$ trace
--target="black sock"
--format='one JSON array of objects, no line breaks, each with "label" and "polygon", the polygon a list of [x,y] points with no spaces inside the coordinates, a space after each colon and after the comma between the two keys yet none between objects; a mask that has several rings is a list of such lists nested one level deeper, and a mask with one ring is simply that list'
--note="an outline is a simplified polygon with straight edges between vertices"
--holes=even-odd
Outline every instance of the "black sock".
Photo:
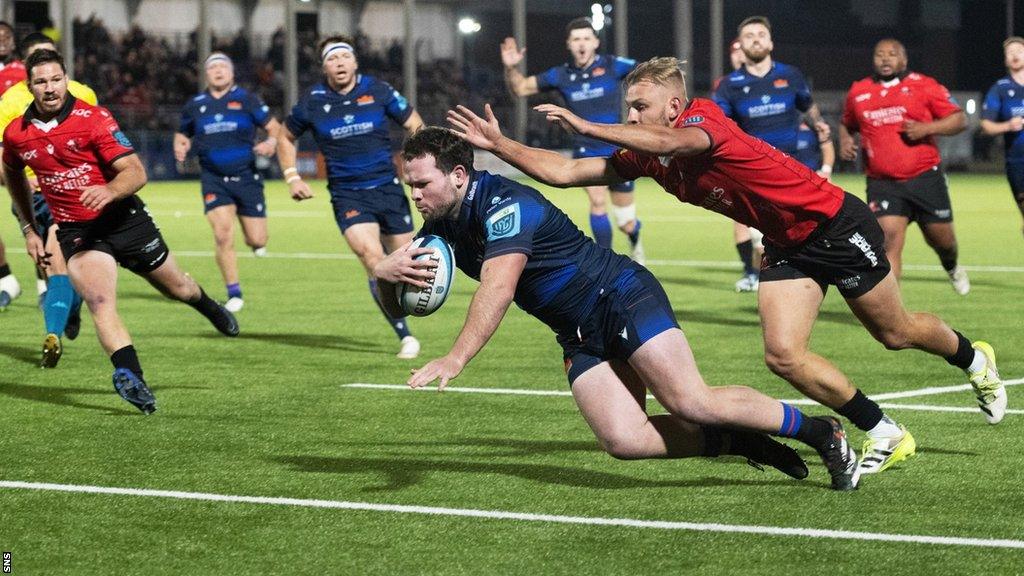
[{"label": "black sock", "polygon": [[220,309],[220,305],[210,298],[200,286],[200,297],[195,301],[186,302],[188,304],[206,317],[211,319],[219,314]]},{"label": "black sock", "polygon": [[952,365],[965,370],[969,368],[973,360],[975,353],[970,341],[957,331],[953,330],[958,338],[958,344],[957,351],[951,356],[945,357],[946,361]]},{"label": "black sock", "polygon": [[110,359],[115,369],[122,368],[126,368],[132,371],[140,380],[143,379],[143,373],[136,352],[133,345],[128,345],[114,352],[110,357]]},{"label": "black sock", "polygon": [[958,250],[954,248],[950,250],[938,250],[937,252],[942,266],[947,273],[951,272],[957,267],[958,254]]},{"label": "black sock", "polygon": [[2,264],[4,265],[0,265],[0,278],[2,278],[7,276],[11,274],[11,270],[10,269],[9,264]]},{"label": "black sock", "polygon": [[877,426],[883,417],[883,413],[877,403],[871,400],[863,394],[861,390],[857,389],[854,397],[845,404],[837,409],[836,412],[848,419],[859,429],[863,431],[868,431]]},{"label": "black sock", "polygon": [[832,428],[830,423],[824,419],[812,417],[803,417],[800,423],[800,426],[793,437],[798,440],[808,445],[817,449],[825,445],[829,440],[832,433]]},{"label": "black sock", "polygon": [[751,240],[747,240],[736,244],[736,248],[743,266],[744,274],[754,274],[758,271],[752,266],[753,250],[753,244]]}]

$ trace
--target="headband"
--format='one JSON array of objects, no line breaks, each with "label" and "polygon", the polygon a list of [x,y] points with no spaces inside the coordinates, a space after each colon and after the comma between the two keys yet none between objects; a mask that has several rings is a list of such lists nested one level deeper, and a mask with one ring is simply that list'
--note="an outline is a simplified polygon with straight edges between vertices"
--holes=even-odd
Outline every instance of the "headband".
[{"label": "headband", "polygon": [[336,42],[325,45],[321,53],[321,59],[326,60],[329,55],[337,51],[347,51],[354,54],[354,50],[352,46],[345,42]]},{"label": "headband", "polygon": [[213,53],[205,60],[204,64],[204,68],[206,68],[213,64],[217,62],[224,62],[233,67],[233,63],[229,57],[222,53]]}]

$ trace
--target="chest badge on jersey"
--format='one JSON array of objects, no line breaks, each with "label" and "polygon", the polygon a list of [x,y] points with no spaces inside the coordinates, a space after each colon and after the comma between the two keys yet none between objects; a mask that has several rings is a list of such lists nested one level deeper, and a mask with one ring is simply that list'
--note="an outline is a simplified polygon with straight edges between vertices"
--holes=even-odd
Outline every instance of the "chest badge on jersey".
[{"label": "chest badge on jersey", "polygon": [[47,152],[52,155],[54,151],[54,146],[51,144],[47,144],[46,147]]},{"label": "chest badge on jersey", "polygon": [[788,88],[789,84],[788,79],[780,78],[773,81],[773,86],[778,89]]},{"label": "chest badge on jersey", "polygon": [[362,106],[372,104],[376,101],[372,95],[367,94],[357,98],[356,101],[357,106]]},{"label": "chest badge on jersey", "polygon": [[224,117],[223,114],[222,114],[219,113],[214,116],[215,121],[220,122],[222,121]]},{"label": "chest badge on jersey", "polygon": [[331,105],[329,104],[325,104],[323,107],[324,112],[326,113],[330,111],[331,107]]},{"label": "chest badge on jersey", "polygon": [[605,74],[606,70],[602,67],[597,67],[592,71],[592,75],[595,77],[601,76]]},{"label": "chest badge on jersey", "polygon": [[238,101],[232,101],[227,104],[227,108],[230,110],[241,110],[242,108],[242,103]]},{"label": "chest badge on jersey", "polygon": [[763,104],[767,104],[771,101],[771,97],[767,94],[762,96],[760,100]]},{"label": "chest badge on jersey", "polygon": [[351,124],[354,120],[355,119],[354,115],[348,114],[343,117],[343,121],[347,124]]}]

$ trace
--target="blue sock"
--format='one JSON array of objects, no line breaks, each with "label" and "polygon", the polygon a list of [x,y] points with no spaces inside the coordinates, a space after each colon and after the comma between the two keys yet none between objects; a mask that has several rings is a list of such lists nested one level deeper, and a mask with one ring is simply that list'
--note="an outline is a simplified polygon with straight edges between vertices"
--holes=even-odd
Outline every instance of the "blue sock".
[{"label": "blue sock", "polygon": [[826,419],[809,417],[793,406],[784,403],[780,403],[783,409],[783,422],[776,436],[793,438],[817,448],[827,443],[832,433],[831,424]]},{"label": "blue sock", "polygon": [[782,403],[783,411],[783,422],[777,435],[782,437],[795,438],[802,424],[804,417],[799,410],[788,404]]},{"label": "blue sock", "polygon": [[640,233],[641,227],[641,221],[636,218],[633,232],[629,233],[628,235],[631,245],[635,246],[639,240]]},{"label": "blue sock", "polygon": [[410,334],[405,317],[397,318],[391,318],[378,299],[376,280],[369,280],[368,285],[373,299],[392,327],[399,339],[412,335]]},{"label": "blue sock", "polygon": [[229,299],[235,297],[242,298],[242,292],[240,287],[240,283],[234,283],[232,284],[227,284],[226,287],[227,291],[227,295]]},{"label": "blue sock", "polygon": [[612,226],[607,214],[590,214],[590,224],[595,242],[602,247],[610,249],[612,244]]},{"label": "blue sock", "polygon": [[65,329],[75,296],[73,288],[67,275],[54,275],[49,278],[47,290],[44,301],[44,319],[47,333],[62,335]]}]

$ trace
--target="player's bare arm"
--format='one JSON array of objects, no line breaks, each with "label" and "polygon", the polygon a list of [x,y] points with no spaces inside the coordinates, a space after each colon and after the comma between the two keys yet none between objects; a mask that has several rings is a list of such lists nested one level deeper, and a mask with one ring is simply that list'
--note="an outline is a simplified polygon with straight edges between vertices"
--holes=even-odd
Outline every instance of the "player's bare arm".
[{"label": "player's bare arm", "polygon": [[13,168],[4,162],[2,171],[15,209],[22,233],[25,237],[27,253],[37,265],[44,268],[48,266],[50,254],[45,251],[45,242],[36,232],[37,223],[36,223],[32,206],[32,189],[22,167]]},{"label": "player's bare arm", "polygon": [[505,73],[506,83],[510,91],[514,96],[525,97],[539,93],[539,87],[535,76],[526,77],[519,71],[518,66],[523,58],[526,48],[519,49],[514,38],[506,37],[501,45],[501,55]]},{"label": "player's bare arm", "polygon": [[703,153],[710,149],[711,141],[706,132],[696,127],[677,128],[647,124],[603,124],[586,121],[564,108],[550,104],[538,105],[535,110],[546,114],[547,119],[582,135],[601,140],[641,154],[664,156],[691,156]]},{"label": "player's bare arm", "polygon": [[297,153],[295,143],[297,139],[290,131],[286,125],[280,125],[277,144],[277,155],[280,168],[288,186],[291,197],[297,201],[305,200],[313,197],[313,193],[308,184],[304,182],[298,172],[296,165]]},{"label": "player's bare arm", "polygon": [[184,162],[188,153],[191,148],[191,139],[183,133],[175,132],[173,139],[173,147],[175,158],[177,162]]},{"label": "player's bare arm", "polygon": [[963,131],[966,127],[966,116],[963,111],[959,111],[945,117],[929,122],[920,122],[912,120],[905,120],[903,126],[903,131],[909,140],[920,140],[931,135],[944,136],[948,136],[957,134]]},{"label": "player's bare arm", "polygon": [[513,299],[518,282],[527,261],[526,254],[514,253],[489,258],[483,262],[479,286],[472,299],[465,323],[451,350],[446,356],[433,360],[413,373],[408,382],[410,387],[418,388],[439,379],[438,389],[443,390],[450,380],[458,376],[466,364],[480,351],[497,329]]},{"label": "player's bare arm", "polygon": [[1018,132],[1024,129],[1024,118],[1019,116],[1015,116],[1003,122],[998,122],[986,119],[981,119],[980,123],[980,127],[983,132],[988,135],[993,136],[1009,132]]},{"label": "player's bare arm", "polygon": [[832,173],[836,158],[836,154],[835,147],[831,139],[819,143],[822,157],[822,161],[821,168],[816,172],[821,176],[827,179],[829,179]]},{"label": "player's bare arm", "polygon": [[256,144],[253,148],[254,153],[265,157],[269,157],[273,156],[276,150],[278,137],[281,125],[275,118],[270,118],[264,128],[267,134],[267,138]]},{"label": "player's bare arm", "polygon": [[128,197],[138,192],[148,181],[144,167],[136,154],[132,153],[121,157],[109,165],[115,176],[104,185],[85,188],[78,199],[86,207],[92,210],[100,211],[112,202]]},{"label": "player's bare arm", "polygon": [[581,186],[611,185],[623,182],[605,158],[592,158],[572,159],[564,157],[556,152],[530,147],[503,136],[498,122],[489,104],[486,104],[483,119],[464,106],[457,106],[457,110],[449,110],[447,119],[459,136],[476,147],[491,152],[535,179],[549,185],[562,188]]},{"label": "player's bare arm", "polygon": [[857,155],[858,147],[854,134],[845,124],[840,124],[839,128],[840,144],[840,158],[845,161],[854,161]]},{"label": "player's bare arm", "polygon": [[831,129],[828,123],[824,119],[816,103],[812,103],[805,115],[810,122],[808,123],[817,133],[819,142],[823,142],[831,139]]},{"label": "player's bare arm", "polygon": [[418,112],[414,110],[402,126],[407,135],[412,135],[424,126],[424,122]]},{"label": "player's bare arm", "polygon": [[397,288],[399,283],[404,283],[423,288],[429,287],[427,280],[434,277],[434,265],[428,260],[415,260],[419,256],[433,252],[432,248],[410,248],[411,241],[384,257],[373,269],[374,277],[377,281],[377,290],[380,303],[392,317],[402,317],[406,314],[397,303]]}]

